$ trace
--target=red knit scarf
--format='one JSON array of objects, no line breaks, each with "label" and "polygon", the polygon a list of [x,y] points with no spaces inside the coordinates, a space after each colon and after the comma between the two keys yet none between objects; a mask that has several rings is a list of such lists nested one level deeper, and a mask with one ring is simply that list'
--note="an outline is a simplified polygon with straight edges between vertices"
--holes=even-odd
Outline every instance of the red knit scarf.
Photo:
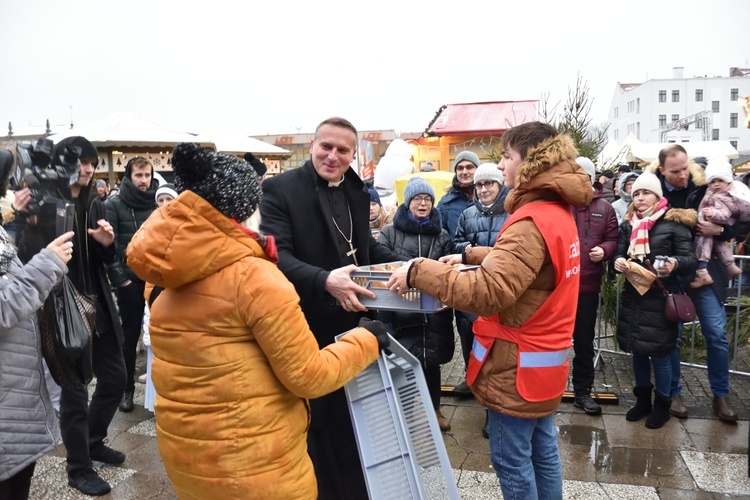
[{"label": "red knit scarf", "polygon": [[656,221],[664,215],[668,209],[668,202],[666,198],[662,198],[655,205],[651,207],[642,214],[635,210],[628,221],[632,227],[632,231],[630,237],[630,243],[627,254],[632,258],[642,262],[650,252],[649,237],[649,232],[654,225]]}]

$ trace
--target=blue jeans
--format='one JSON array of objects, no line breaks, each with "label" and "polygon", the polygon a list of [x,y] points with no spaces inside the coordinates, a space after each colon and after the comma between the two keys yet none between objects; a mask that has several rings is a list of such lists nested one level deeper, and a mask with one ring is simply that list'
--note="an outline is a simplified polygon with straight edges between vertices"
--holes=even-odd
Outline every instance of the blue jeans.
[{"label": "blue jeans", "polygon": [[554,415],[535,419],[528,419],[508,416],[489,410],[489,427],[491,460],[499,480],[504,499],[511,500],[542,499],[540,500],[562,499],[562,470],[554,421]]},{"label": "blue jeans", "polygon": [[632,361],[635,383],[636,387],[649,387],[651,384],[651,366],[653,363],[654,381],[655,390],[666,397],[670,397],[670,392],[672,377],[671,354],[660,356],[649,356],[639,355],[634,353],[632,356]]},{"label": "blue jeans", "polygon": [[[726,397],[729,392],[729,348],[725,328],[727,322],[726,311],[713,290],[709,285],[694,290],[691,295],[706,343],[707,359],[707,374],[713,395],[719,397]],[[681,388],[679,384],[680,372],[680,345],[682,329],[680,327],[677,345],[670,355],[672,371],[671,396],[680,395]]]}]

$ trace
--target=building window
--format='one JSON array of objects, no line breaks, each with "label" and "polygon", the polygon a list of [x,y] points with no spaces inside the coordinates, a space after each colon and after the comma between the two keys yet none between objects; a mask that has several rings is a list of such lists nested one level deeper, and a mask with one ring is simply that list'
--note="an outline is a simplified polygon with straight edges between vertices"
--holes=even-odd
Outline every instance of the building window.
[{"label": "building window", "polygon": [[666,125],[666,115],[664,114],[660,115],[659,116],[659,127],[662,127]]},{"label": "building window", "polygon": [[614,139],[617,140],[619,139],[619,130],[615,130],[614,133]]},{"label": "building window", "polygon": [[703,100],[703,90],[701,89],[696,89],[695,92],[695,101],[698,102],[702,102]]},{"label": "building window", "polygon": [[671,120],[672,122],[676,122],[679,121],[679,114],[672,114],[671,116]]},{"label": "building window", "polygon": [[665,102],[667,101],[666,96],[666,90],[660,90],[659,93],[658,102]]},{"label": "building window", "polygon": [[719,129],[712,129],[712,140],[719,140]]},{"label": "building window", "polygon": [[640,113],[640,98],[637,98],[636,101],[636,113]]},{"label": "building window", "polygon": [[738,90],[737,88],[733,88],[730,92],[730,100],[733,101],[737,101],[738,99]]},{"label": "building window", "polygon": [[738,113],[730,113],[730,128],[737,128],[738,126]]},{"label": "building window", "polygon": [[695,123],[695,127],[696,129],[700,129],[704,128],[702,126],[703,121],[701,120],[697,120]]},{"label": "building window", "polygon": [[717,113],[720,111],[720,105],[719,101],[712,101],[712,112]]},{"label": "building window", "polygon": [[636,127],[636,138],[640,139],[640,122],[637,122]]},{"label": "building window", "polygon": [[672,93],[672,102],[679,102],[679,90],[673,90]]},{"label": "building window", "polygon": [[619,114],[619,109],[620,108],[616,107],[614,109],[614,118],[618,118]]},{"label": "building window", "polygon": [[738,143],[738,141],[736,140],[731,140],[730,143],[731,144],[733,148],[737,149]]},{"label": "building window", "polygon": [[671,139],[666,142],[670,143],[674,143],[677,142],[673,139]]}]

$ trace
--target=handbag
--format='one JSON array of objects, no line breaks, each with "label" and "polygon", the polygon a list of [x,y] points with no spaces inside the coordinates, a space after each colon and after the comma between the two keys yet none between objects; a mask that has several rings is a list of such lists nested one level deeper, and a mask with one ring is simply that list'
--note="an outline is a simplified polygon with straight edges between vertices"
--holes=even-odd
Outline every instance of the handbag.
[{"label": "handbag", "polygon": [[68,277],[64,276],[62,282],[47,298],[39,314],[42,343],[42,352],[51,374],[57,384],[68,389],[74,389],[89,383],[93,377],[91,336],[95,329],[95,298],[79,293]]},{"label": "handbag", "polygon": [[695,321],[697,316],[694,305],[690,297],[683,292],[682,285],[677,282],[680,289],[680,293],[672,293],[668,291],[659,278],[651,263],[647,258],[646,262],[648,266],[657,276],[655,281],[660,288],[665,298],[665,316],[667,320],[673,323],[687,323]]}]

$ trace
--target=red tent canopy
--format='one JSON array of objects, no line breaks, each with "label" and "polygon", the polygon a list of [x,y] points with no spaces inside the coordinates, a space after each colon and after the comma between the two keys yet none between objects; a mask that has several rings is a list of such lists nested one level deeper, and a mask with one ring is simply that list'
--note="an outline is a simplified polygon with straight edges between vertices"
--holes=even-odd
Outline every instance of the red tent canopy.
[{"label": "red tent canopy", "polygon": [[513,126],[538,119],[538,101],[527,100],[529,101],[509,101],[455,104],[450,104],[443,107],[429,126],[427,130],[427,135],[437,136],[454,135],[484,135],[501,134]]}]

